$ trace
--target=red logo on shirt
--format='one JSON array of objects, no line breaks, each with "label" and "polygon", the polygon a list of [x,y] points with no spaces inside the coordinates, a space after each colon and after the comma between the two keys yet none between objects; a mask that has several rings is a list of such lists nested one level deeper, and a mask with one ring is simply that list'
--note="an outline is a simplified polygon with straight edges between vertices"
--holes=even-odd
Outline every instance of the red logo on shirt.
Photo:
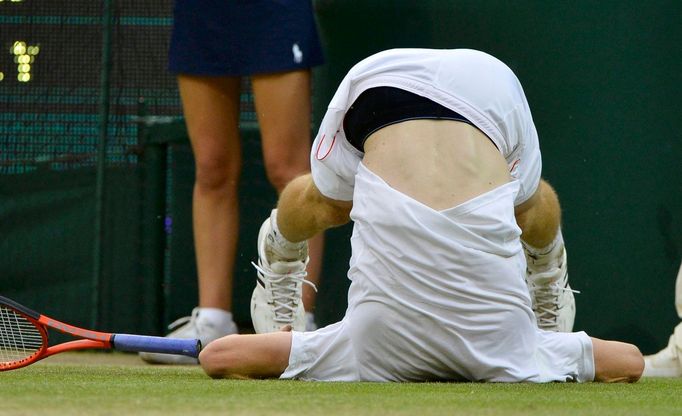
[{"label": "red logo on shirt", "polygon": [[333,137],[330,144],[326,147],[323,147],[325,140],[325,136],[327,135],[323,134],[320,140],[316,150],[316,159],[321,161],[325,159],[330,153],[335,143],[336,135],[338,134],[338,130]]}]

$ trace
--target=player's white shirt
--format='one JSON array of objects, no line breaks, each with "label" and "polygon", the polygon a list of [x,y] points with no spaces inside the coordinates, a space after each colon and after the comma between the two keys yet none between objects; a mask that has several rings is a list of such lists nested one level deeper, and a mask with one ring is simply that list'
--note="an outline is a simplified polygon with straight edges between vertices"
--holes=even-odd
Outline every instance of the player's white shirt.
[{"label": "player's white shirt", "polygon": [[517,205],[530,197],[537,187],[540,179],[541,163],[537,134],[526,98],[520,83],[511,70],[499,60],[483,52],[466,49],[444,50],[422,49],[394,49],[372,55],[354,66],[343,79],[329,105],[315,140],[311,154],[311,165],[314,182],[326,197],[338,200],[352,200],[355,173],[363,154],[352,146],[346,139],[343,124],[345,113],[359,95],[369,88],[384,86],[396,87],[425,97],[459,113],[465,117],[490,138],[506,159],[513,178],[520,181],[520,191],[516,200]]}]

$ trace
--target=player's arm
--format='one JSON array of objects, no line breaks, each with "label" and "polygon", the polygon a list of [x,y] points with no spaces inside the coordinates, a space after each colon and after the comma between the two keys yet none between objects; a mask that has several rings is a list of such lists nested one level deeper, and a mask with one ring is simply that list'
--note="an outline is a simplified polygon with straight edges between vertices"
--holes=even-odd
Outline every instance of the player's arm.
[{"label": "player's arm", "polygon": [[213,378],[277,378],[287,369],[291,345],[291,332],[284,331],[264,334],[229,335],[209,343],[202,351],[199,356],[199,361],[206,374]]},{"label": "player's arm", "polygon": [[352,208],[352,201],[334,200],[323,195],[315,185],[311,174],[306,174],[295,179],[287,185],[280,196],[278,204],[277,223],[280,231],[286,239],[292,242],[304,241],[327,229],[347,223],[350,219],[350,212]]},{"label": "player's arm", "polygon": [[638,348],[631,344],[620,342],[603,340],[592,337],[594,363],[595,367],[595,376],[594,381],[603,382],[636,382],[642,375],[644,368],[644,360],[642,355]]}]

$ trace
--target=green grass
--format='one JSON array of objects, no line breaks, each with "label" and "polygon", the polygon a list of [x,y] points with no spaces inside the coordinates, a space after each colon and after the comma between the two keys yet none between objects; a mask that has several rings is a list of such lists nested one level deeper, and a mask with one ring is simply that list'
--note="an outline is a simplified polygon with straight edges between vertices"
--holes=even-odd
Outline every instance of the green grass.
[{"label": "green grass", "polygon": [[136,357],[110,360],[111,354],[78,353],[65,362],[53,356],[42,363],[18,370],[0,373],[0,415],[165,415],[303,415],[330,416],[343,414],[424,416],[429,415],[572,415],[673,415],[682,413],[682,379],[648,379],[632,385],[576,384],[542,384],[425,383],[420,384],[366,383],[319,383],[275,380],[255,381],[211,380],[196,367],[141,366]]}]

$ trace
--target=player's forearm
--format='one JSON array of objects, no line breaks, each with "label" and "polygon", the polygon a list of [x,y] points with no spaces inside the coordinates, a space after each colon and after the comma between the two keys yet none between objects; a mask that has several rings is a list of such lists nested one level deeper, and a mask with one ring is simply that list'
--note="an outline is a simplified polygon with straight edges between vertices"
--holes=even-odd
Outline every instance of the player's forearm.
[{"label": "player's forearm", "polygon": [[352,205],[351,201],[337,201],[324,197],[314,185],[311,174],[307,174],[297,178],[290,182],[281,194],[278,205],[277,223],[280,231],[287,240],[297,242],[306,240],[329,228],[347,223],[350,219],[349,215]]}]

